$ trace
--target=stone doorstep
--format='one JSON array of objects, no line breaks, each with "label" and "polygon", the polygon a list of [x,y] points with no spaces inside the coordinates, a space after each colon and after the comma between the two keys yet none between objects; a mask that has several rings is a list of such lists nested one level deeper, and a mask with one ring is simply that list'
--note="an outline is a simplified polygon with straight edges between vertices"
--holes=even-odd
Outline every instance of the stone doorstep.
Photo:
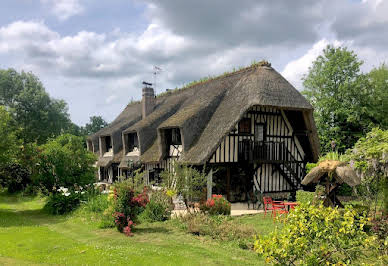
[{"label": "stone doorstep", "polygon": [[[252,215],[262,213],[264,213],[264,211],[262,210],[232,210],[231,212],[231,216],[235,216]],[[187,212],[187,210],[185,209],[181,210],[173,210],[171,214],[171,217],[179,216],[181,215],[185,215]]]}]

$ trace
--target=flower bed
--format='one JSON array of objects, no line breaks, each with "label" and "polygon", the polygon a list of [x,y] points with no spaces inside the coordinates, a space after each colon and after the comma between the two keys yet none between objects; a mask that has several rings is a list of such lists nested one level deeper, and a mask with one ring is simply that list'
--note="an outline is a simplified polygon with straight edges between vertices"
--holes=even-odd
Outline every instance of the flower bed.
[{"label": "flower bed", "polygon": [[213,194],[211,198],[206,201],[205,203],[200,205],[200,209],[201,211],[210,215],[230,215],[231,211],[231,204],[221,195],[219,195]]}]

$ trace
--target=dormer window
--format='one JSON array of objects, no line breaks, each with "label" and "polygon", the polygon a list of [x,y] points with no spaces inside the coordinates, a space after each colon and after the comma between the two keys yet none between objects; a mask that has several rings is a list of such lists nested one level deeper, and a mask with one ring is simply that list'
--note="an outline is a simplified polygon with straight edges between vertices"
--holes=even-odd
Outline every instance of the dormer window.
[{"label": "dormer window", "polygon": [[101,147],[102,155],[111,156],[113,155],[113,149],[111,136],[103,136],[105,137],[101,137]]},{"label": "dormer window", "polygon": [[165,130],[166,151],[166,154],[170,157],[179,157],[182,151],[182,143],[180,129],[178,128],[171,128]]},{"label": "dormer window", "polygon": [[126,138],[127,152],[135,152],[139,151],[139,147],[137,133],[130,133],[126,135]]},{"label": "dormer window", "polygon": [[112,137],[109,136],[105,137],[106,151],[108,152],[112,152],[112,143],[111,138]]}]

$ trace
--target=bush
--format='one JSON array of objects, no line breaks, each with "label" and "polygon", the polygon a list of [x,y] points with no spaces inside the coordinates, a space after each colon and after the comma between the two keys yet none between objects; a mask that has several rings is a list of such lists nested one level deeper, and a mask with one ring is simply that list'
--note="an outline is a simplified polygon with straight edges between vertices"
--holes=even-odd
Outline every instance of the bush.
[{"label": "bush", "polygon": [[171,198],[163,191],[153,191],[151,194],[151,198],[144,211],[140,214],[139,219],[142,221],[149,222],[164,221],[169,219],[171,215],[172,205]]},{"label": "bush", "polygon": [[116,184],[112,192],[111,196],[113,208],[112,208],[114,220],[116,227],[118,231],[123,232],[128,236],[132,235],[132,230],[138,220],[138,216],[145,208],[149,201],[146,188],[144,188],[142,192],[135,192],[132,185],[131,180],[126,180]]},{"label": "bush", "polygon": [[311,192],[300,190],[299,189],[296,193],[296,201],[303,204],[312,204],[314,200],[315,194],[315,192]]},{"label": "bush", "polygon": [[82,137],[74,136],[69,134],[65,134],[49,141],[40,147],[41,151],[39,155],[39,165],[38,173],[36,177],[36,182],[51,192],[53,187],[63,186],[64,187],[71,187],[75,184],[82,186],[92,184],[95,180],[96,169],[94,166],[96,159],[95,155],[84,148],[84,141]]},{"label": "bush", "polygon": [[371,221],[371,230],[377,237],[378,242],[379,244],[379,251],[385,255],[388,255],[388,216],[382,216],[377,218],[376,218]]},{"label": "bush", "polygon": [[210,215],[230,215],[231,211],[231,204],[221,195],[217,195],[213,194],[211,198],[206,201],[205,203],[200,205],[200,207],[201,211]]},{"label": "bush", "polygon": [[208,236],[212,237],[213,239],[217,239],[225,241],[231,241],[248,242],[253,239],[253,237],[256,233],[255,229],[252,226],[237,224],[230,217],[224,216],[209,216],[201,212],[196,212],[192,213],[189,213],[183,216],[179,217],[180,222],[185,226],[182,227],[190,233],[195,235]]},{"label": "bush", "polygon": [[267,262],[271,262],[275,264],[288,265],[300,264],[307,265],[340,264],[351,264],[364,255],[374,243],[374,237],[370,237],[363,229],[367,222],[366,216],[359,216],[351,207],[341,211],[336,208],[326,208],[321,205],[317,207],[312,205],[302,204],[290,213],[286,218],[284,226],[280,231],[276,231],[263,238],[258,238],[255,242],[255,251],[265,257]]},{"label": "bush", "polygon": [[347,184],[345,183],[344,183],[340,185],[336,193],[337,195],[342,196],[352,196],[353,194],[353,188]]},{"label": "bush", "polygon": [[50,213],[56,215],[60,215],[68,213],[74,210],[79,207],[81,201],[86,201],[87,197],[84,191],[71,191],[67,188],[61,187],[58,191],[50,194],[46,203],[44,209]]},{"label": "bush", "polygon": [[19,192],[25,189],[31,182],[31,176],[29,170],[21,165],[17,163],[12,163],[3,168],[0,172],[0,184],[3,186],[8,188],[8,192],[11,193]]},{"label": "bush", "polygon": [[108,196],[105,194],[100,194],[98,195],[88,195],[88,197],[87,201],[83,206],[86,211],[94,213],[102,214],[109,206]]}]

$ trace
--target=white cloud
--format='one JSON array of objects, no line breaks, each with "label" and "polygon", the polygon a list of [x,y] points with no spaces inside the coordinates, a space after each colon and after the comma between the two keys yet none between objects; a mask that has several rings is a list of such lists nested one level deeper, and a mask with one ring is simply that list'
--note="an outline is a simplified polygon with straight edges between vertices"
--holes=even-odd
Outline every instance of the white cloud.
[{"label": "white cloud", "polygon": [[336,47],[342,45],[342,42],[336,40],[334,41],[330,41],[323,39],[314,44],[305,54],[297,59],[290,61],[285,67],[281,74],[291,83],[298,89],[300,90],[303,88],[302,81],[303,76],[308,73],[308,70],[312,63],[318,56],[322,54],[322,50],[328,45],[332,45]]},{"label": "white cloud", "polygon": [[75,15],[77,15],[83,12],[85,8],[81,5],[80,0],[41,0],[42,3],[48,5],[51,11],[54,15],[58,17],[59,20],[66,20],[71,17]]},{"label": "white cloud", "polygon": [[[254,0],[238,1],[215,0],[211,1],[147,0],[145,5],[137,9],[132,7],[119,25],[113,19],[117,6],[113,4],[101,4],[103,1],[63,0],[40,0],[62,21],[85,11],[86,2],[88,11],[78,22],[76,31],[71,22],[49,25],[52,20],[40,21],[19,21],[6,25],[0,25],[0,56],[2,66],[34,71],[40,77],[53,95],[64,99],[69,103],[72,117],[76,122],[85,122],[91,114],[106,114],[111,121],[131,99],[139,99],[141,95],[141,81],[153,81],[152,70],[154,65],[161,66],[164,70],[158,77],[157,91],[175,87],[202,77],[217,74],[250,64],[254,60],[268,59],[298,89],[302,88],[301,78],[313,61],[328,43],[346,45],[355,50],[366,63],[366,69],[387,59],[388,34],[387,1],[369,0],[362,2],[343,0],[258,1]],[[121,7],[130,8],[124,0]],[[145,25],[138,22],[146,19]],[[107,12],[101,12],[103,5]]]}]

